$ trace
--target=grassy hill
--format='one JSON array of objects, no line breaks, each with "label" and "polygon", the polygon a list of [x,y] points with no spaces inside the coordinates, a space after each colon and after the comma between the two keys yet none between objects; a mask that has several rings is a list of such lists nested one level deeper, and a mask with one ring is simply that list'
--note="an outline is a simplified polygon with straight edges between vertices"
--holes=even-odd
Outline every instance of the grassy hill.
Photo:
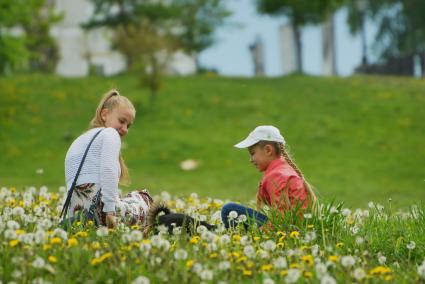
[{"label": "grassy hill", "polygon": [[[73,139],[85,130],[93,114],[100,96],[110,88],[115,87],[135,102],[138,111],[136,120],[125,142],[124,156],[130,169],[133,183],[130,188],[148,188],[154,193],[165,190],[182,196],[195,191],[198,195],[241,200],[254,198],[261,175],[249,164],[247,151],[234,149],[232,145],[241,140],[257,125],[272,124],[280,128],[288,143],[297,163],[322,198],[344,201],[351,206],[365,207],[368,201],[385,202],[392,197],[394,206],[399,207],[425,200],[425,81],[401,78],[375,77],[325,78],[297,76],[274,79],[252,79],[209,77],[168,78],[160,92],[154,106],[149,105],[148,91],[140,89],[137,77],[129,75],[107,78],[67,79],[41,75],[24,75],[0,79],[0,148],[2,152],[0,160],[0,186],[15,186],[20,190],[29,185],[46,185],[53,189],[64,184],[63,162],[66,151]],[[190,158],[202,162],[197,170],[186,172],[179,169],[179,162]],[[36,169],[43,169],[43,174],[37,174]]]}]

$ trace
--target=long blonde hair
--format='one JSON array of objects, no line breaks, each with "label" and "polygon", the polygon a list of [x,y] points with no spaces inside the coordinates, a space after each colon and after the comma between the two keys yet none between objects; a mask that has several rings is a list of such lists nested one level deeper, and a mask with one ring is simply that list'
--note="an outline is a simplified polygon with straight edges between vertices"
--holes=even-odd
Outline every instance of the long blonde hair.
[{"label": "long blonde hair", "polygon": [[[89,125],[89,129],[100,127],[104,127],[105,123],[101,117],[101,113],[103,109],[107,109],[110,111],[121,105],[125,105],[132,109],[134,116],[136,112],[134,107],[130,100],[124,96],[120,95],[118,91],[114,89],[112,89],[105,94],[101,100],[96,110],[95,115],[92,119]],[[121,152],[120,150],[119,159],[119,163],[121,168],[120,183],[123,184],[130,184],[130,179],[128,169],[122,156]]]},{"label": "long blonde hair", "polygon": [[278,155],[284,158],[287,162],[296,172],[303,180],[305,189],[307,190],[307,198],[308,204],[312,209],[316,204],[317,199],[311,185],[309,184],[299,168],[294,161],[294,160],[286,149],[283,143],[271,141],[260,141],[258,144],[262,147],[263,147],[267,144],[268,144],[272,145],[277,155]]}]

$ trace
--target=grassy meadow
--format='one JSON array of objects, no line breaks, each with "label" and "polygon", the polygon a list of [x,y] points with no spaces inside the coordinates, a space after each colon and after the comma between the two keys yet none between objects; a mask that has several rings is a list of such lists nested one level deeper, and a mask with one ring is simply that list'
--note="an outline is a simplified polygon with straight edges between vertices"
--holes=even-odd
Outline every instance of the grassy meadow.
[{"label": "grassy meadow", "polygon": [[[244,201],[254,198],[261,175],[248,163],[248,152],[235,149],[233,145],[243,139],[256,125],[271,124],[280,128],[297,163],[322,200],[335,200],[351,207],[366,207],[369,200],[387,205],[390,197],[393,208],[402,208],[425,200],[425,81],[403,78],[379,77],[328,78],[297,76],[270,79],[224,78],[213,76],[175,77],[166,79],[153,106],[149,102],[149,91],[140,88],[138,78],[130,74],[108,78],[93,77],[78,79],[68,79],[44,75],[20,75],[0,78],[0,148],[2,152],[0,160],[0,186],[15,187],[21,192],[28,186],[45,186],[54,191],[64,184],[63,163],[66,151],[73,139],[86,129],[101,96],[110,88],[116,88],[133,101],[137,109],[136,120],[124,142],[123,153],[129,167],[132,180],[131,186],[123,189],[148,188],[154,195],[164,190],[179,196],[187,196],[193,192],[203,196]],[[178,164],[187,158],[199,161],[199,168],[192,171],[183,171]]]}]

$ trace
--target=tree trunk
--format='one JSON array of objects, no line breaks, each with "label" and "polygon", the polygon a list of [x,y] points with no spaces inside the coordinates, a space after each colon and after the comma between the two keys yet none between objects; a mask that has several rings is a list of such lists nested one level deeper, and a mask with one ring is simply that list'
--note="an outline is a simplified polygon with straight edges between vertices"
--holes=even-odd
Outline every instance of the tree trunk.
[{"label": "tree trunk", "polygon": [[296,58],[296,72],[301,73],[303,73],[302,62],[302,48],[301,33],[300,26],[294,23],[293,22],[292,26],[294,34],[295,44],[296,50],[295,54]]}]

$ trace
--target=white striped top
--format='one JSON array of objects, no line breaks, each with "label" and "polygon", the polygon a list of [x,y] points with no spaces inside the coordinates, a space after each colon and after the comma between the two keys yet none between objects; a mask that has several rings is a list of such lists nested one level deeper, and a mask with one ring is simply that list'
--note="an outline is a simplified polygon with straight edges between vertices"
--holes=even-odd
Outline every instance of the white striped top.
[{"label": "white striped top", "polygon": [[[121,140],[118,132],[113,128],[105,128],[95,139],[90,147],[79,176],[76,185],[88,183],[94,183],[99,184],[102,194],[101,201],[104,203],[103,212],[114,212],[116,203],[119,199],[119,195],[118,186],[121,169],[119,163],[119,156],[121,145]],[[78,137],[71,145],[66,155],[65,162],[65,175],[67,188],[70,189],[80,164],[85,151],[91,139],[100,128],[93,128]]]}]

